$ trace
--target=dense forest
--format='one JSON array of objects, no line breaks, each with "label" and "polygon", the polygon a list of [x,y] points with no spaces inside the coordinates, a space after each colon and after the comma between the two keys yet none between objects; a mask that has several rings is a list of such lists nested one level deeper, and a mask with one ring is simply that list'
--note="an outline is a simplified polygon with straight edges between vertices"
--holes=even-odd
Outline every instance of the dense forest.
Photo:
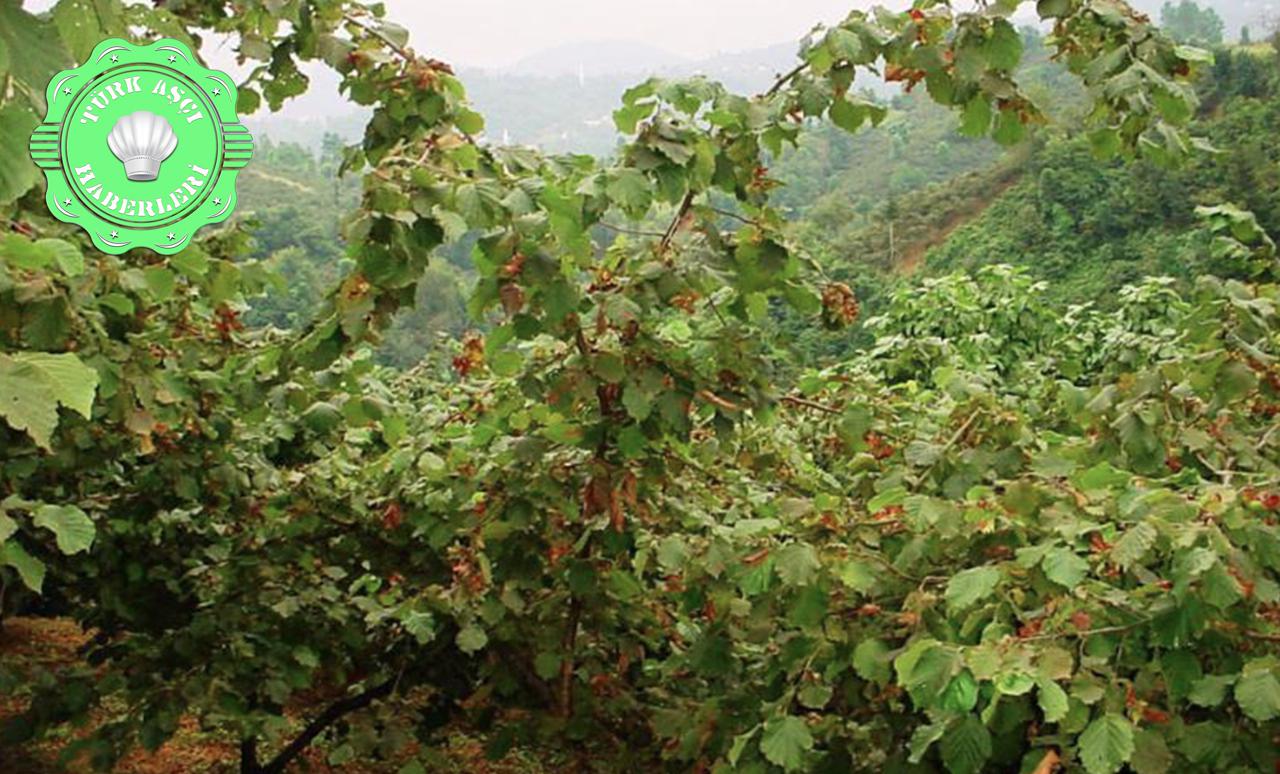
[{"label": "dense forest", "polygon": [[[468,97],[465,81],[377,6],[349,0],[62,0],[39,12],[0,0],[0,712],[2,771],[617,772],[1257,772],[1280,768],[1280,262],[1280,33],[1257,24],[1244,39],[1195,2],[1169,3],[1153,18],[1118,0],[995,0],[972,9],[926,0],[899,11],[858,9],[801,40],[796,60],[757,90],[700,76],[640,79],[615,96],[616,146],[575,153],[502,143]],[[238,182],[238,214],[176,254],[98,252],[83,231],[52,218],[27,145],[52,78],[111,37],[229,46],[250,69],[238,87],[241,113],[277,108],[307,90],[306,62],[331,68],[369,121],[358,141],[327,133],[317,147],[264,136]]]}]

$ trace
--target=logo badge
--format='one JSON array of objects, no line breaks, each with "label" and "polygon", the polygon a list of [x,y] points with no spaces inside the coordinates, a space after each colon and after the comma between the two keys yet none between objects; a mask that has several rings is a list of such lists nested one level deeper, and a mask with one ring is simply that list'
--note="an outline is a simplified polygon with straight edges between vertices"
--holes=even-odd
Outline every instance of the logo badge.
[{"label": "logo badge", "polygon": [[143,46],[112,38],[98,45],[84,66],[56,74],[47,88],[48,115],[30,138],[31,159],[46,173],[48,206],[56,219],[84,227],[99,250],[115,255],[136,248],[149,248],[161,254],[173,254],[185,248],[198,228],[226,220],[235,206],[235,176],[252,158],[253,144],[248,129],[237,121],[235,83],[224,73],[203,68],[185,44],[168,38]]}]

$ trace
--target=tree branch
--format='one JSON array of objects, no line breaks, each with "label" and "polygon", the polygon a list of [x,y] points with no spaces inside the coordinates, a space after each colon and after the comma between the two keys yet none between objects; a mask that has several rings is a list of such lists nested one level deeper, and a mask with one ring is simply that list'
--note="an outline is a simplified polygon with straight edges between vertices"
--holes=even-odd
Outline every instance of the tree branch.
[{"label": "tree branch", "polygon": [[361,18],[348,14],[343,15],[344,20],[361,28],[367,33],[380,41],[395,53],[407,62],[411,62],[416,60],[416,56],[410,51],[400,46],[394,42],[379,30],[367,23]]},{"label": "tree branch", "polygon": [[571,597],[568,616],[562,643],[562,659],[560,669],[558,692],[558,711],[561,717],[568,719],[573,715],[573,678],[575,670],[575,660],[576,642],[582,609],[582,602],[576,595]]},{"label": "tree branch", "polygon": [[659,253],[665,253],[679,229],[680,224],[690,209],[693,203],[694,195],[693,191],[689,191],[685,196],[665,232],[661,240],[659,247]]},{"label": "tree branch", "polygon": [[395,687],[398,676],[393,676],[359,694],[341,699],[331,704],[305,727],[301,733],[264,766],[248,769],[244,768],[246,745],[255,745],[251,739],[241,743],[242,771],[246,774],[283,774],[287,766],[321,733],[331,725],[346,715],[369,706],[375,701],[390,695]]},{"label": "tree branch", "polygon": [[779,77],[771,87],[767,90],[763,96],[768,97],[772,96],[788,83],[807,69],[809,65],[808,62],[801,62],[788,72]]},{"label": "tree branch", "polygon": [[781,401],[790,405],[812,409],[834,415],[839,415],[842,413],[839,409],[806,399],[794,396],[784,396]]},{"label": "tree branch", "polygon": [[250,737],[241,740],[240,747],[240,769],[243,774],[258,774],[261,770],[257,758],[257,742],[256,738]]}]

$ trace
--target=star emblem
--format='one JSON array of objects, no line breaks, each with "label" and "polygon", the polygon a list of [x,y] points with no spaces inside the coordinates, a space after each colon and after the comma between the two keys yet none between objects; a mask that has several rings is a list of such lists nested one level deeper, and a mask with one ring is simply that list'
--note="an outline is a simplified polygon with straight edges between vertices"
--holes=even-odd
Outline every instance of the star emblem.
[{"label": "star emblem", "polygon": [[113,54],[111,57],[111,62],[115,63],[119,61],[119,56]]},{"label": "star emblem", "polygon": [[221,92],[219,88],[215,87],[212,91],[213,96],[218,96],[222,93]]},{"label": "star emblem", "polygon": [[71,205],[73,201],[69,198],[65,198],[64,200],[64,204],[67,205]]},{"label": "star emblem", "polygon": [[216,205],[214,206],[221,205],[222,201],[220,197],[214,197],[212,201]]},{"label": "star emblem", "polygon": [[111,238],[113,238],[113,239],[118,237],[118,231],[114,230],[113,229],[110,233]]},{"label": "star emblem", "polygon": [[65,88],[64,89],[64,93],[68,95],[72,94],[72,89],[68,87],[67,87]]},{"label": "star emblem", "polygon": [[176,56],[172,55],[168,56],[168,60],[171,64],[176,62]]},{"label": "star emblem", "polygon": [[172,241],[176,238],[174,233],[170,231],[167,235],[167,239],[171,241]]}]

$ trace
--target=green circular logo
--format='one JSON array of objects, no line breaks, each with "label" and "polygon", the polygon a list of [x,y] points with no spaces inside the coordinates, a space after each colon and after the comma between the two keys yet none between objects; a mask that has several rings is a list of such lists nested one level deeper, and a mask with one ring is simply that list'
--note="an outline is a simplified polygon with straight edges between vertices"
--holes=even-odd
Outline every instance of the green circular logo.
[{"label": "green circular logo", "polygon": [[30,143],[31,158],[44,170],[48,184],[46,197],[51,213],[61,221],[83,226],[101,251],[116,254],[142,246],[169,255],[185,248],[198,228],[227,219],[235,206],[235,175],[252,157],[252,137],[235,116],[236,94],[233,81],[226,74],[201,67],[189,48],[177,40],[163,39],[142,47],[114,38],[99,44],[83,67],[58,73],[47,87],[48,118],[33,133]]}]

